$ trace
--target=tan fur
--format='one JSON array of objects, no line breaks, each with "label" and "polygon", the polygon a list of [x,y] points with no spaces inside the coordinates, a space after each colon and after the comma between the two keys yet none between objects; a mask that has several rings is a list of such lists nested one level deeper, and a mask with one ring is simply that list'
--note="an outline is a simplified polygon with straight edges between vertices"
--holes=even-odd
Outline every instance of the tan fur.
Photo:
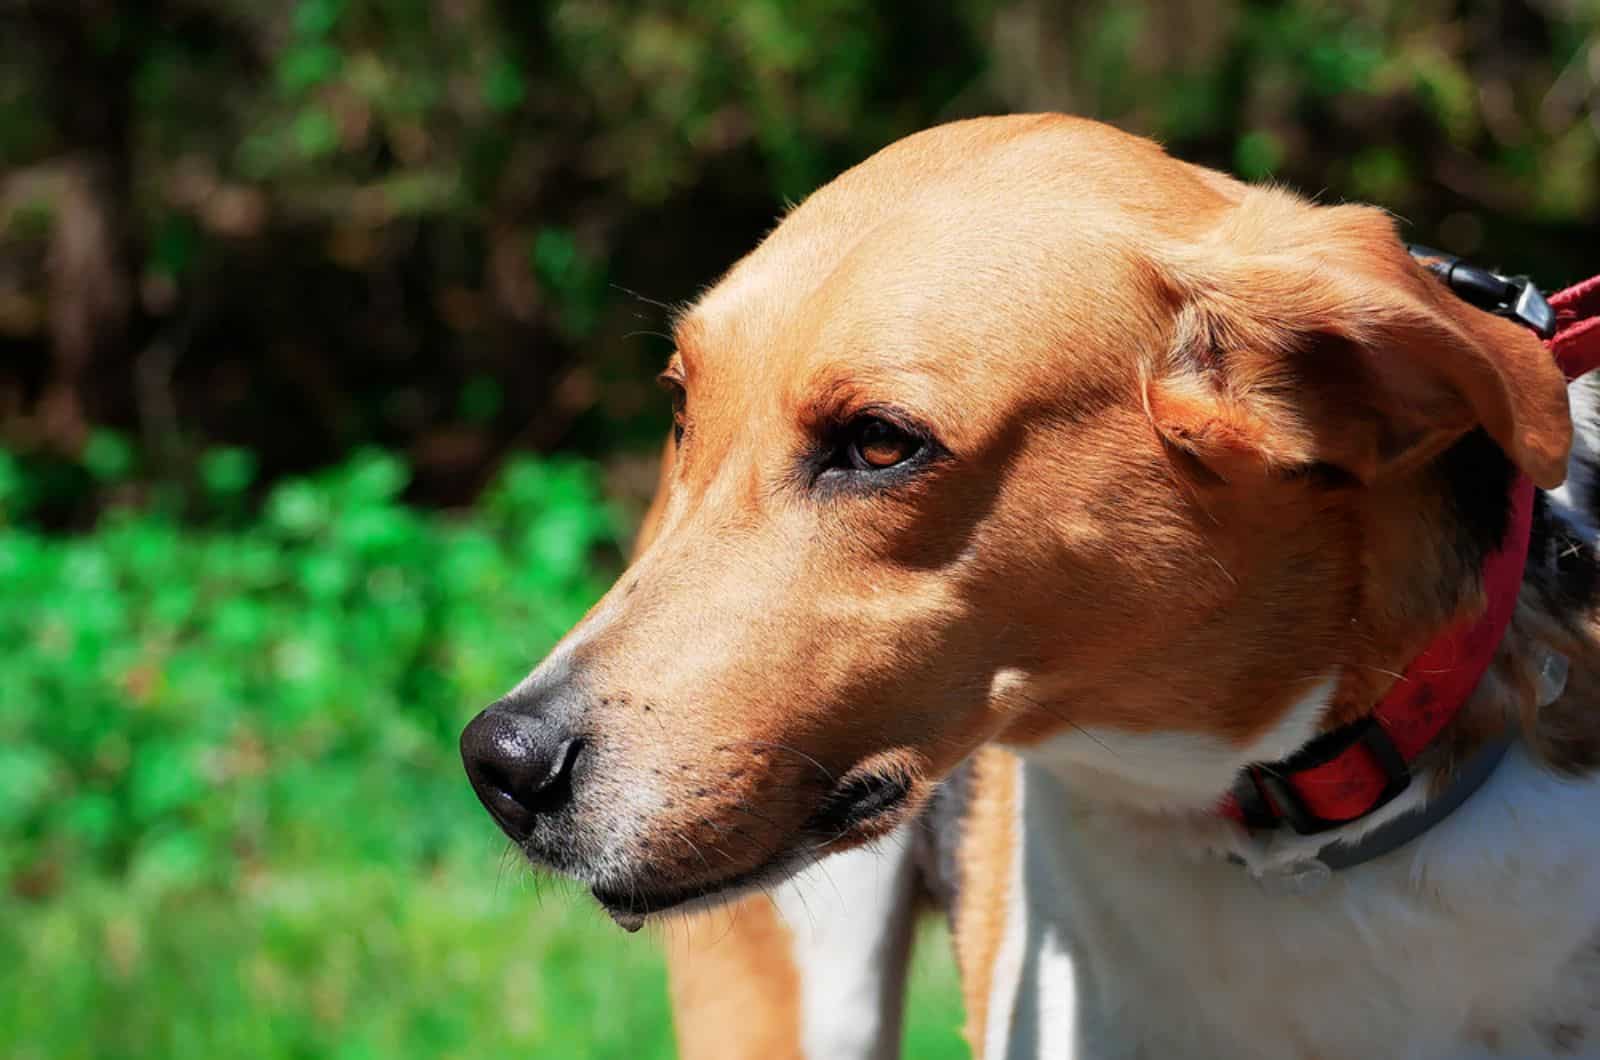
[{"label": "tan fur", "polygon": [[[638,559],[567,645],[591,695],[594,768],[618,794],[646,784],[660,795],[627,852],[642,883],[700,888],[795,856],[859,844],[905,821],[947,771],[984,743],[1032,744],[1072,727],[1212,735],[1242,747],[1273,726],[1305,689],[1335,668],[1343,675],[1327,725],[1367,712],[1422,643],[1479,602],[1451,556],[1434,456],[1480,426],[1538,483],[1560,481],[1570,433],[1562,378],[1526,332],[1452,300],[1410,261],[1386,215],[1361,207],[1321,208],[1279,189],[1252,188],[1170,158],[1153,144],[1096,124],[1054,115],[960,122],[902,140],[815,193],[679,322],[672,373],[684,386],[683,443],[671,450]],[[746,1001],[752,1040],[775,1041],[791,1014],[751,982],[785,990],[776,935],[751,899],[729,928],[724,956],[699,962],[713,922],[696,918],[672,959],[686,1054],[699,1056],[723,1015],[702,999],[723,988]],[[903,411],[934,434],[951,457],[895,488],[823,495],[806,480],[806,457],[851,418],[883,405]],[[912,795],[897,811],[820,840],[803,827],[842,778],[891,771],[911,781]],[[993,959],[996,905],[973,906],[957,939],[975,985]],[[990,867],[1006,854],[997,831],[971,857]],[[1579,740],[1551,735],[1557,760],[1580,758]],[[986,903],[1003,903],[1002,878],[987,871]],[[983,1026],[981,987],[968,986],[975,1028]]]},{"label": "tan fur", "polygon": [[1294,467],[1314,462],[1332,463],[1364,482],[1416,470],[1473,426],[1480,425],[1540,486],[1554,487],[1563,480],[1571,434],[1564,380],[1553,359],[1528,329],[1470,307],[1423,272],[1397,242],[1393,221],[1379,210],[1357,206],[1314,208],[1284,190],[1258,189],[1248,195],[1197,245],[1166,252],[1161,277],[1181,303],[1175,354],[1209,368],[1219,394],[1216,426],[1229,434],[1218,442],[1196,439],[1199,450],[1245,448],[1267,465]]},{"label": "tan fur", "polygon": [[725,907],[696,915],[672,926],[665,936],[675,1029],[680,1055],[698,1060],[802,1060],[799,1003],[800,982],[788,956],[792,942],[789,930],[765,895],[753,895]]},{"label": "tan fur", "polygon": [[[665,946],[675,1035],[680,1055],[693,1060],[743,1060],[752,1055],[777,1060],[806,1060],[801,1049],[800,981],[791,958],[793,938],[765,892],[746,896],[725,906],[686,915],[668,929]],[[675,447],[670,439],[663,448],[658,487],[635,540],[635,555],[647,549],[657,532],[672,472]]]},{"label": "tan fur", "polygon": [[1018,817],[1017,762],[1013,756],[998,748],[985,748],[976,755],[971,771],[972,801],[963,822],[959,859],[961,901],[952,928],[966,1017],[964,1035],[976,1055],[981,1053],[987,1030],[989,996],[1010,902]]}]

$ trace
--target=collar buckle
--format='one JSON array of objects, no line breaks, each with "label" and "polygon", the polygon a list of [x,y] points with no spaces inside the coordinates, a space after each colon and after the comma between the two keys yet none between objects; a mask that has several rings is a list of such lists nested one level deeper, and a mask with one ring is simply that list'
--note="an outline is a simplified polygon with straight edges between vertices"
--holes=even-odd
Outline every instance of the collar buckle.
[{"label": "collar buckle", "polygon": [[1390,802],[1408,788],[1412,775],[1404,756],[1376,717],[1369,715],[1319,737],[1287,759],[1277,763],[1251,766],[1244,771],[1244,779],[1253,787],[1277,818],[1301,835],[1315,835],[1348,825],[1350,820],[1333,820],[1320,817],[1308,807],[1291,781],[1294,775],[1331,762],[1359,744],[1367,750],[1384,775],[1384,787],[1362,816],[1372,813]]},{"label": "collar buckle", "polygon": [[1527,327],[1544,339],[1550,339],[1556,332],[1556,314],[1538,287],[1527,276],[1510,276],[1470,264],[1439,250],[1416,244],[1408,244],[1407,249],[1416,260],[1443,281],[1455,294],[1476,307],[1506,318]]}]

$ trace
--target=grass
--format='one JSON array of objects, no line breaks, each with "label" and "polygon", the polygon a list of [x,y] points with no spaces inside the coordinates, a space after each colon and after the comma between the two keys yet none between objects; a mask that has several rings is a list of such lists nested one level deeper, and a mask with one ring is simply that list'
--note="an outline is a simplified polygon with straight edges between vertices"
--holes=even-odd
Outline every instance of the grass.
[{"label": "grass", "polygon": [[[441,865],[420,878],[369,868],[259,874],[232,893],[179,894],[93,884],[77,885],[45,904],[9,898],[0,907],[0,1054],[20,1060],[118,1060],[122,1058],[329,1057],[345,1060],[510,1056],[645,1060],[674,1056],[662,958],[652,939],[621,933],[579,893],[485,857]],[[963,1057],[959,994],[942,927],[927,926],[913,972],[905,1056],[920,1058]]]},{"label": "grass", "polygon": [[[586,897],[497,858],[494,829],[461,774],[455,737],[471,713],[519,679],[600,594],[620,563],[619,523],[603,499],[597,468],[570,460],[513,461],[469,513],[418,512],[399,500],[408,472],[398,457],[370,450],[311,478],[276,483],[257,512],[245,501],[249,474],[231,450],[204,459],[213,512],[190,523],[160,504],[116,508],[85,534],[52,536],[28,524],[28,511],[49,484],[0,450],[0,1034],[5,1060],[303,1058],[410,1060],[502,1056],[651,1060],[673,1055],[662,960],[649,937],[624,935]],[[908,1055],[960,1057],[958,997],[945,947],[926,946],[917,974]],[[128,447],[105,444],[102,463],[128,464]]]}]

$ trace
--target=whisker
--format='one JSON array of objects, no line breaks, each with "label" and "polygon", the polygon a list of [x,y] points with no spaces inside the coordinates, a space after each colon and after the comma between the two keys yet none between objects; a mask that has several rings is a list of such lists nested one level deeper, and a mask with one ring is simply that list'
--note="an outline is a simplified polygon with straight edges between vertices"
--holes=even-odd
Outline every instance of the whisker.
[{"label": "whisker", "polygon": [[777,742],[753,740],[745,740],[738,743],[754,747],[764,747],[784,751],[795,755],[810,763],[832,784],[837,784],[837,779],[820,761],[803,751],[789,745]]},{"label": "whisker", "polygon": [[679,306],[646,296],[637,291],[617,283],[613,282],[607,285],[620,292],[628,295],[644,303],[661,309],[670,314],[676,314],[679,310]]}]

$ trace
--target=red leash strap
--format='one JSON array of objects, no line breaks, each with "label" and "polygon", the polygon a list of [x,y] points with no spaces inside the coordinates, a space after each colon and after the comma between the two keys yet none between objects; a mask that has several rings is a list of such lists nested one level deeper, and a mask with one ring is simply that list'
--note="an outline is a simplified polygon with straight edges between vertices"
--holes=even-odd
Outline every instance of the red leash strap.
[{"label": "red leash strap", "polygon": [[1560,292],[1548,300],[1556,314],[1557,332],[1548,345],[1568,379],[1572,380],[1600,367],[1600,275]]},{"label": "red leash strap", "polygon": [[[1513,487],[1509,526],[1505,540],[1487,559],[1483,575],[1487,605],[1484,613],[1440,635],[1415,658],[1367,718],[1322,735],[1285,761],[1247,766],[1218,811],[1254,829],[1287,823],[1302,835],[1326,831],[1374,812],[1404,790],[1410,781],[1409,764],[1439,736],[1473,691],[1489,665],[1514,611],[1528,551],[1534,498],[1532,483],[1521,475]],[[1600,366],[1600,280],[1600,275],[1549,298],[1557,328],[1546,344],[1570,381]]]}]

